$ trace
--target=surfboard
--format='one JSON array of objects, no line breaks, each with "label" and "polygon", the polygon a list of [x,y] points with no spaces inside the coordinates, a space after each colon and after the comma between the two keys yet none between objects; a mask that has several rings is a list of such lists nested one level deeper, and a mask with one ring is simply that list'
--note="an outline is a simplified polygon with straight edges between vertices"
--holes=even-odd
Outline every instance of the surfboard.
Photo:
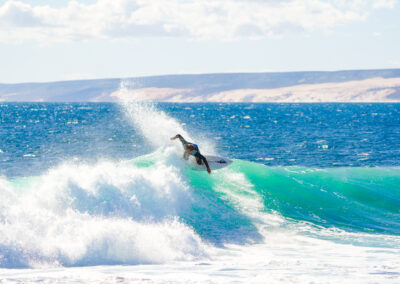
[{"label": "surfboard", "polygon": [[[204,155],[204,156],[207,160],[208,163],[211,170],[215,170],[223,168],[231,164],[233,160],[228,159],[228,158],[216,156]],[[201,170],[205,171],[207,170],[205,165],[204,164],[198,165],[195,158],[196,157],[190,156],[189,159],[190,166],[195,170]]]}]

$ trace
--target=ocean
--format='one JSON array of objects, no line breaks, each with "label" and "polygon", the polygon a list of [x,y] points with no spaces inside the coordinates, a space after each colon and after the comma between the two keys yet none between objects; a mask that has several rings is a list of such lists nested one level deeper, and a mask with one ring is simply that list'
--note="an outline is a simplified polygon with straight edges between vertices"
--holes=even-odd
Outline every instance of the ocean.
[{"label": "ocean", "polygon": [[[0,283],[129,283],[133,282],[156,283],[238,282],[255,283],[400,283],[400,104],[287,103],[283,104],[215,103],[6,103],[2,102],[0,110]],[[194,170],[182,159],[183,149],[179,142],[168,139],[178,134],[198,145],[202,154],[219,155],[234,160],[230,166],[210,173]]]}]

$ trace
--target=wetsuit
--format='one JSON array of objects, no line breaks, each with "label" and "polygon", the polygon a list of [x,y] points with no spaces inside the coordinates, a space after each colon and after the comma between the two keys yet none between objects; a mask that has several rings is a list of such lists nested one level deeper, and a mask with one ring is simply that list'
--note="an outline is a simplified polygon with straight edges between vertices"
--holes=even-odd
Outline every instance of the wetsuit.
[{"label": "wetsuit", "polygon": [[[196,144],[187,142],[180,134],[176,135],[176,136],[181,142],[185,150],[184,155],[184,159],[188,160],[188,155],[191,155],[195,157],[196,159],[197,164],[201,165],[203,161],[208,170],[209,167],[206,158],[202,155],[201,155],[198,147]],[[190,144],[194,146],[195,150],[190,153],[188,153],[187,154],[186,149],[189,143]]]}]

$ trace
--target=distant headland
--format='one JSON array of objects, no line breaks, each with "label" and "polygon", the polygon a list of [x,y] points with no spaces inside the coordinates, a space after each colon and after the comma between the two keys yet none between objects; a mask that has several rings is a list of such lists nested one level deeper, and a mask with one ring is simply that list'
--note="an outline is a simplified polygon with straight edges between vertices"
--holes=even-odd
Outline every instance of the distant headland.
[{"label": "distant headland", "polygon": [[301,72],[236,73],[171,75],[127,78],[84,80],[38,83],[0,84],[0,102],[116,102],[122,100],[151,101],[160,102],[400,102],[400,69],[384,69],[380,70],[315,71]]}]

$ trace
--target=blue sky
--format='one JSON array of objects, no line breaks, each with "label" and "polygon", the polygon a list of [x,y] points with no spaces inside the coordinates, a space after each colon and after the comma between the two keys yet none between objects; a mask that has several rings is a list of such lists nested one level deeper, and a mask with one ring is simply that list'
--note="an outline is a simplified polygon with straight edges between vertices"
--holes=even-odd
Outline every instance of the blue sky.
[{"label": "blue sky", "polygon": [[198,73],[288,71],[400,68],[400,5],[397,0],[253,0],[91,0],[84,1],[0,0],[0,83],[35,82],[99,78],[131,77],[152,75]]}]

